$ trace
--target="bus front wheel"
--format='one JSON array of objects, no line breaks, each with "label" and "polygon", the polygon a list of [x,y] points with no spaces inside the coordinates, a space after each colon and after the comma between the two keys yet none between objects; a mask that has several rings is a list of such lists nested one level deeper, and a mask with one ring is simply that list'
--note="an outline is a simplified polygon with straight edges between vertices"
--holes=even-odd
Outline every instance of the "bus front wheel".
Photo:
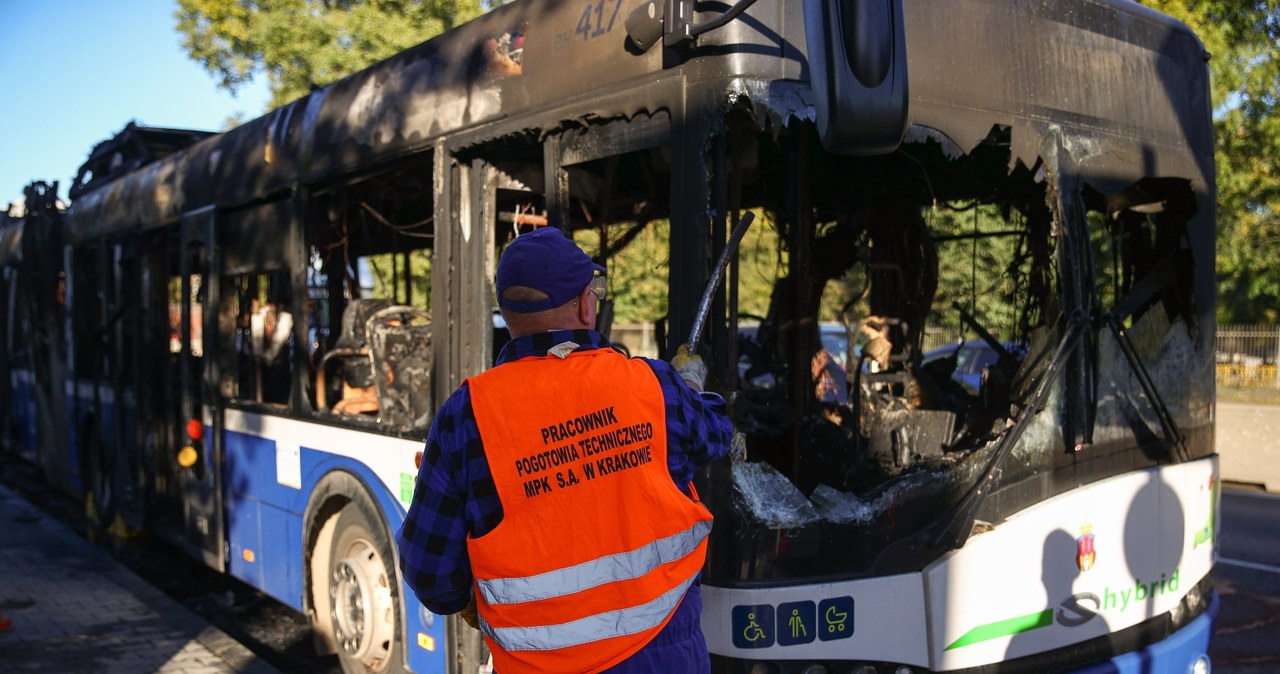
[{"label": "bus front wheel", "polygon": [[358,499],[346,504],[338,515],[328,565],[329,607],[337,653],[345,673],[404,672],[402,638],[398,624],[401,607],[395,572],[392,566],[394,558],[385,530],[363,500]]}]

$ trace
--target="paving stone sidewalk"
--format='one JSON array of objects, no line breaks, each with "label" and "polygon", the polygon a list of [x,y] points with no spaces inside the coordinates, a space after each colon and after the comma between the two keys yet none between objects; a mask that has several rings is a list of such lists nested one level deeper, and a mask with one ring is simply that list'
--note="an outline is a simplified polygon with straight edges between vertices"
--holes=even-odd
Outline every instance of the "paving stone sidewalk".
[{"label": "paving stone sidewalk", "polygon": [[189,674],[270,674],[278,672],[241,645],[129,571],[107,553],[95,547],[9,489],[0,484],[0,612],[12,624],[0,634],[0,672],[43,672],[109,674],[180,673]]}]

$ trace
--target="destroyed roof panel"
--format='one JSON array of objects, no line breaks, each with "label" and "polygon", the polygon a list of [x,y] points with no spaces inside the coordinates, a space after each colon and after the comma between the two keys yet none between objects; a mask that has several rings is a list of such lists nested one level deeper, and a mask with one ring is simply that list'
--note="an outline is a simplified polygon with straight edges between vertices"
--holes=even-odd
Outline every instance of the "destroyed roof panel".
[{"label": "destroyed roof panel", "polygon": [[131,121],[116,135],[95,145],[88,158],[78,169],[76,178],[69,190],[69,196],[74,199],[83,193],[99,188],[128,173],[187,148],[215,134],[209,131],[140,126]]},{"label": "destroyed roof panel", "polygon": [[938,4],[908,1],[904,3],[910,45],[929,44],[910,52],[911,121],[941,130],[967,150],[985,138],[994,122],[1013,126],[1014,158],[1032,164],[1041,143],[1034,127],[1047,123],[1176,148],[1201,155],[1202,170],[1212,160],[1211,113],[1204,48],[1192,32],[1180,23],[1130,2],[1058,2],[1047,0],[1013,3],[956,0],[940,12]]},{"label": "destroyed roof panel", "polygon": [[659,48],[642,55],[628,54],[623,20],[635,2],[621,3],[591,31],[581,32],[582,4],[567,2],[525,3],[506,5],[448,33],[325,88],[317,116],[314,143],[330,149],[310,157],[311,176],[333,175],[382,158],[429,146],[433,137],[555,104],[574,96],[592,95],[614,83],[662,70],[662,52]]},{"label": "destroyed roof panel", "polygon": [[[582,6],[565,1],[512,3],[227,132],[194,145],[163,175],[164,185],[147,185],[147,176],[130,176],[140,184],[127,190],[113,189],[113,208],[96,216],[107,200],[77,198],[70,215],[83,231],[159,226],[175,212],[214,203],[229,206],[283,194],[298,184],[327,182],[399,156],[428,150],[437,137],[480,127],[550,131],[592,119],[622,119],[666,109],[693,115],[716,115],[737,96],[749,97],[761,122],[778,128],[811,117],[801,3],[760,0],[728,28],[705,35],[696,54],[675,67],[663,68],[664,50],[628,51],[622,21],[639,0],[620,2],[617,17],[606,17],[600,31],[581,32]],[[1127,137],[1198,154],[1202,175],[1211,175],[1210,105],[1201,44],[1183,25],[1129,2],[999,2],[959,0],[944,7],[920,0],[904,0],[910,55],[911,123],[937,129],[967,151],[987,136],[994,123],[1013,127],[1014,159],[1035,160],[1047,122],[1118,138]]]}]

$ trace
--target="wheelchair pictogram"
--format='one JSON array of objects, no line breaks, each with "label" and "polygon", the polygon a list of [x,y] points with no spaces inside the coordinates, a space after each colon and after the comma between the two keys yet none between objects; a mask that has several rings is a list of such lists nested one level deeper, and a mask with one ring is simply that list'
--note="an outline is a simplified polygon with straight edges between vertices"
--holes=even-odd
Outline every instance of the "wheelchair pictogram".
[{"label": "wheelchair pictogram", "polygon": [[746,649],[768,648],[774,645],[776,636],[774,632],[775,628],[775,615],[774,606],[767,604],[741,605],[733,607],[732,614],[732,639],[735,647]]},{"label": "wheelchair pictogram", "polygon": [[748,613],[748,623],[743,632],[743,638],[749,642],[756,642],[767,637],[764,631],[756,621],[754,613]]}]

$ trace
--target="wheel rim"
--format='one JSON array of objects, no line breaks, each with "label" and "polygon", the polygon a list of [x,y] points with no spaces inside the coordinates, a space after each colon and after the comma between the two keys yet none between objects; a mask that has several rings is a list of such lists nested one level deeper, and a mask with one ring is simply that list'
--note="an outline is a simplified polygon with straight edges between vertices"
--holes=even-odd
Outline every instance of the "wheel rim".
[{"label": "wheel rim", "polygon": [[330,589],[335,638],[340,649],[347,656],[358,660],[370,671],[380,671],[386,667],[394,638],[395,620],[390,587],[385,564],[374,546],[366,539],[360,538],[347,547],[346,555],[335,563],[332,571]]}]

